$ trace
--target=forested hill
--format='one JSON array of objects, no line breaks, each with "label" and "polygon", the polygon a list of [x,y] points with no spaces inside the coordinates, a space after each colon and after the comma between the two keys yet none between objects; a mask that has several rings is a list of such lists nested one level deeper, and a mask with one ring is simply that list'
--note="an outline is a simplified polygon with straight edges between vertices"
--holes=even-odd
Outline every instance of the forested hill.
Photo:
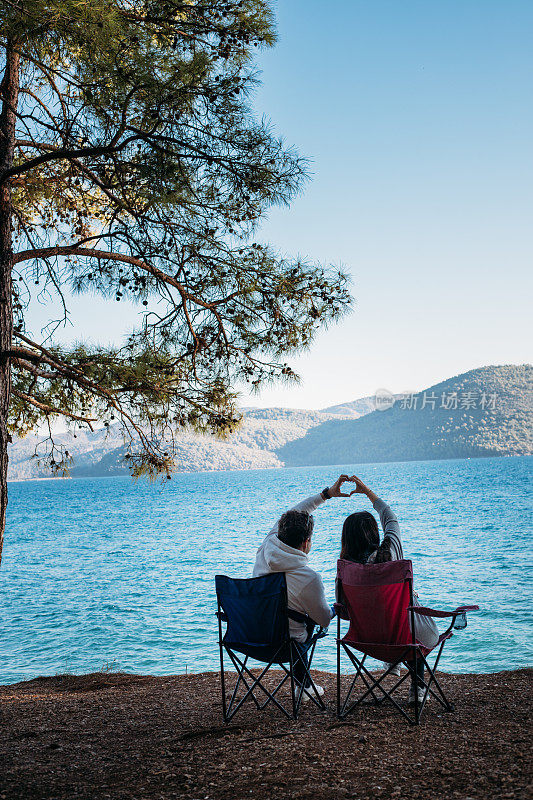
[{"label": "forested hill", "polygon": [[357,420],[326,422],[310,430],[305,436],[282,447],[276,454],[287,465],[308,465],[497,456],[533,454],[532,423],[533,368],[529,365],[514,366],[510,365],[479,368],[441,382],[415,395],[405,395],[395,400],[394,405],[386,410],[372,412]]},{"label": "forested hill", "polygon": [[[376,411],[375,397],[363,398],[317,411],[285,409],[245,409],[243,423],[239,431],[226,441],[185,433],[179,435],[176,462],[177,471],[256,469],[296,465],[349,464],[365,462],[533,454],[532,433],[532,390],[533,368],[529,365],[480,368],[442,382],[416,395],[390,397],[388,410]],[[101,430],[91,434],[79,430],[75,440],[69,433],[56,438],[64,442],[74,459],[71,475],[92,477],[126,474],[122,442],[116,428],[107,431]],[[12,481],[51,476],[32,456],[41,439],[31,435],[10,445],[9,477]]]},{"label": "forested hill", "polygon": [[[284,466],[275,453],[287,442],[304,436],[310,428],[332,419],[353,419],[373,408],[372,398],[366,398],[336,409],[316,411],[275,408],[267,409],[244,409],[244,421],[237,433],[225,441],[209,436],[200,436],[190,432],[181,432],[176,436],[177,452],[175,462],[177,471],[193,471],[259,469]],[[56,443],[63,443],[73,457],[73,463],[70,473],[72,477],[91,477],[127,474],[127,468],[123,458],[125,452],[117,426],[112,426],[107,432],[102,428],[93,434],[86,431],[77,431],[75,440],[70,433],[54,436]],[[9,449],[9,476],[11,480],[23,480],[51,476],[32,455],[44,451],[45,441],[35,435],[15,440]]]}]

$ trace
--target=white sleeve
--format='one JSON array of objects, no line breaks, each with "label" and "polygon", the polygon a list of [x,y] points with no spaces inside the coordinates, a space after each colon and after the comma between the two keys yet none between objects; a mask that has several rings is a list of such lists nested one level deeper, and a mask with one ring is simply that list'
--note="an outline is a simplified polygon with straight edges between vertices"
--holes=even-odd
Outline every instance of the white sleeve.
[{"label": "white sleeve", "polygon": [[379,514],[384,536],[390,538],[391,548],[391,553],[394,560],[399,560],[404,558],[400,529],[397,517],[388,504],[378,497],[373,505],[373,507]]},{"label": "white sleeve", "polygon": [[[325,502],[321,494],[317,494],[307,498],[288,510],[294,510],[304,512],[311,514],[318,507]],[[267,535],[268,536],[277,535],[279,523],[279,518]]]},{"label": "white sleeve", "polygon": [[332,611],[330,606],[326,600],[322,580],[317,573],[314,576],[299,594],[299,601],[305,611],[315,623],[324,628],[328,627],[332,618]]}]

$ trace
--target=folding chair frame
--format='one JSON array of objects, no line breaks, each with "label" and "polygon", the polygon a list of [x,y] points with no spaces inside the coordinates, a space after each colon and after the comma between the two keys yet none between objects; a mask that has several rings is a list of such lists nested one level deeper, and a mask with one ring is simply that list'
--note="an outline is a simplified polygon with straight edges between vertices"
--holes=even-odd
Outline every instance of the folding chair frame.
[{"label": "folding chair frame", "polygon": [[[367,657],[366,652],[361,659],[352,651],[359,648],[341,639],[341,617],[337,615],[337,716],[341,720],[361,705],[367,703],[379,705],[388,700],[409,723],[415,725],[419,724],[427,701],[430,695],[448,712],[454,711],[454,706],[447,698],[436,676],[436,672],[445,643],[453,635],[452,629],[466,629],[466,610],[477,610],[479,606],[462,606],[451,612],[442,612],[413,605],[413,579],[409,579],[410,604],[408,608],[411,620],[412,643],[406,646],[400,657],[382,674],[377,678],[369,672],[364,663]],[[428,616],[451,617],[451,623],[445,632],[439,637],[437,654],[432,668],[424,653],[425,648],[417,644],[415,636],[415,612]],[[424,688],[424,697],[419,701],[418,690],[414,694],[414,717],[407,713],[392,695],[406,680],[411,675],[414,685]],[[345,698],[341,701],[341,648],[345,651],[356,671]],[[398,664],[403,664],[408,671],[388,690],[381,684]],[[350,704],[352,693],[359,677],[367,690]],[[418,677],[418,666],[421,660],[429,675],[427,682]],[[432,688],[433,683],[437,692]],[[339,602],[338,607],[343,608]]]},{"label": "folding chair frame", "polygon": [[[310,619],[305,615],[287,609],[286,638],[267,663],[263,661],[258,663],[266,664],[256,678],[249,668],[248,663],[250,656],[242,654],[223,641],[222,622],[228,620],[221,607],[220,601],[217,597],[218,607],[217,616],[218,620],[221,686],[223,719],[226,724],[230,721],[248,698],[252,700],[258,710],[262,710],[272,702],[287,719],[297,720],[304,692],[321,711],[326,709],[310,674],[311,665],[317,641],[327,635],[321,628],[310,640],[310,645],[306,648],[307,662],[299,648],[299,643],[289,637],[288,619],[291,617],[302,621]],[[227,701],[224,653],[228,654],[237,674],[237,680],[229,702]],[[281,667],[283,674],[275,688],[271,691],[263,685],[262,680],[274,664]],[[279,701],[276,695],[289,679],[291,690],[291,705],[289,710]],[[294,668],[299,661],[306,675],[300,684],[294,679]],[[266,695],[266,699],[261,703],[253,692],[258,689]],[[241,683],[245,686],[245,694],[238,699],[238,694]],[[310,682],[310,686],[305,687],[306,679]]]}]

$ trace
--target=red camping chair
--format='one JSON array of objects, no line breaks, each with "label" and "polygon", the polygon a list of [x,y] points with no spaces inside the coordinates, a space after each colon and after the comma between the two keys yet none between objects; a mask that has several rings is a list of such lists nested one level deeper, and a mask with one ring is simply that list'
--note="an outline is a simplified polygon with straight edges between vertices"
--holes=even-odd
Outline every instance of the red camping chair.
[{"label": "red camping chair", "polygon": [[[337,716],[343,718],[369,698],[377,705],[387,700],[412,724],[418,724],[429,695],[436,699],[448,712],[453,710],[440,685],[435,674],[445,642],[453,635],[452,629],[466,629],[466,611],[478,610],[479,606],[460,606],[450,613],[413,605],[413,583],[412,562],[408,560],[363,565],[339,559],[337,575],[339,603],[335,605],[338,617],[337,636]],[[415,615],[450,618],[450,626],[440,636],[434,648],[439,648],[432,669],[426,659],[431,650],[415,641]],[[414,718],[409,715],[392,696],[410,674],[416,682],[421,659],[429,675],[423,682],[418,677],[418,682],[425,690],[423,699],[419,701],[418,692],[414,693]],[[347,654],[356,672],[346,696],[341,704],[341,650]],[[377,679],[368,671],[364,663],[368,656],[390,663],[389,669]],[[383,681],[395,666],[403,663],[408,671],[389,691],[383,687]],[[352,693],[359,676],[367,689],[356,700],[352,700]],[[349,630],[341,639],[341,619],[349,620]],[[354,650],[363,654],[362,658],[355,655]]]}]

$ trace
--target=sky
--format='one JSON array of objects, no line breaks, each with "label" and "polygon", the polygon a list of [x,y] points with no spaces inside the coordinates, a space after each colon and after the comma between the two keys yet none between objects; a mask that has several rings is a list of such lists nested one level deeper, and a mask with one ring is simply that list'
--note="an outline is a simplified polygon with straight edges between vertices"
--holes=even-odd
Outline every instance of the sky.
[{"label": "sky", "polygon": [[[311,179],[289,208],[273,209],[256,240],[270,242],[284,254],[301,255],[313,261],[342,267],[351,275],[355,309],[337,325],[321,332],[309,352],[289,361],[303,379],[298,387],[278,385],[241,400],[243,405],[319,408],[373,394],[378,387],[395,392],[416,391],[480,365],[531,362],[533,160],[532,153],[533,3],[514,0],[443,0],[436,2],[405,0],[279,0],[275,4],[279,41],[275,48],[258,56],[262,82],[254,106],[271,120],[274,130],[310,160]],[[104,342],[118,340],[128,321],[126,308],[102,309],[95,315],[94,299],[78,298],[72,303],[77,335]]]}]

